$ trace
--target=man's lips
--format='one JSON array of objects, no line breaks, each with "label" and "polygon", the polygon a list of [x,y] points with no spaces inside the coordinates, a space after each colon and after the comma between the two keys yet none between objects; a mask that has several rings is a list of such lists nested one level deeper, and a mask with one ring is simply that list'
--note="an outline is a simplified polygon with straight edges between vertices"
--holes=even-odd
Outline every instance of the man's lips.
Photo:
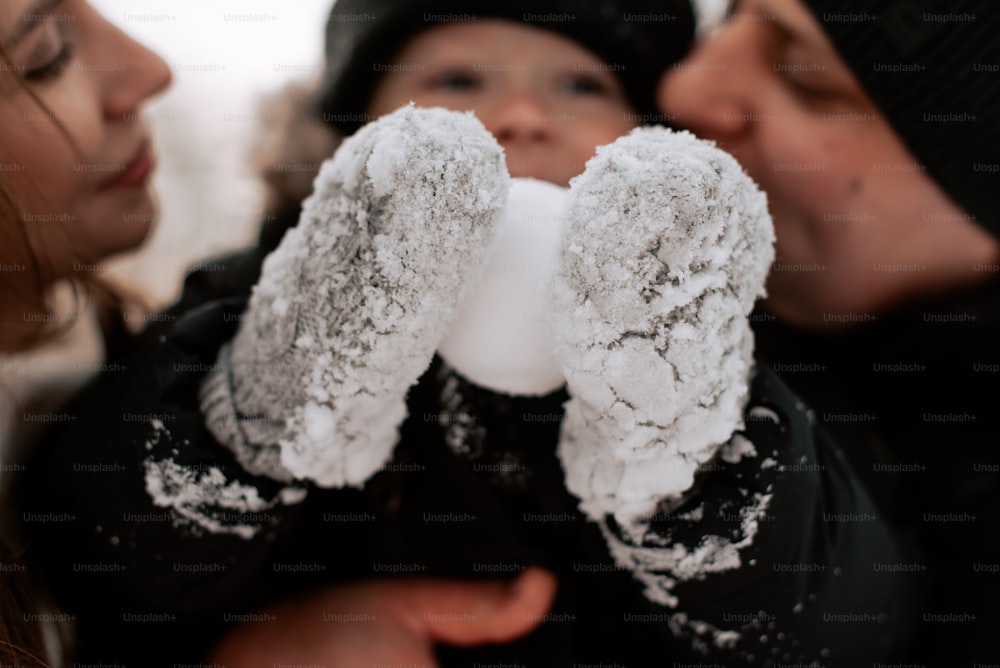
[{"label": "man's lips", "polygon": [[149,141],[143,143],[139,150],[123,170],[101,185],[99,190],[103,191],[134,188],[144,184],[153,170],[155,162]]}]

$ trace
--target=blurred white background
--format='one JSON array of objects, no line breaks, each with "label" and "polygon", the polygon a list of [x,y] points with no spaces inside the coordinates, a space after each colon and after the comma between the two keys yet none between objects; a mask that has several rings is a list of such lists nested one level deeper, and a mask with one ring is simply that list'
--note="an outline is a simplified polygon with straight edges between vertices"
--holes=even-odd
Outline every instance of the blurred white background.
[{"label": "blurred white background", "polygon": [[91,0],[91,4],[119,27],[160,54],[175,72],[172,89],[148,107],[159,163],[153,183],[160,195],[161,217],[156,229],[140,253],[114,262],[110,271],[130,285],[138,285],[154,307],[166,305],[176,296],[186,267],[226,250],[248,245],[254,240],[262,203],[247,154],[258,124],[258,98],[290,81],[317,76],[322,60],[323,27],[332,0],[117,0]]}]

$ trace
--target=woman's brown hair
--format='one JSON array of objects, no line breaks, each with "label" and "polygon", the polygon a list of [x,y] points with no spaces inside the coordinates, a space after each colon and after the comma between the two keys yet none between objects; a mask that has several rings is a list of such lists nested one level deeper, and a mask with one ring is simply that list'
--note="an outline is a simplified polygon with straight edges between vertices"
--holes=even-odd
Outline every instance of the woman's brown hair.
[{"label": "woman's brown hair", "polygon": [[[50,289],[58,281],[67,277],[57,268],[69,265],[70,248],[55,249],[43,247],[10,185],[0,179],[0,320],[0,354],[26,351],[40,346],[57,337],[71,326],[73,318],[54,317],[48,299]],[[6,521],[0,521],[0,528],[7,529],[0,537],[0,665],[16,665],[34,668],[50,666],[47,659],[49,650],[60,651],[67,645],[65,630],[54,622],[47,624],[60,642],[58,647],[46,648],[44,627],[46,614],[54,618],[43,581],[28,575],[29,568],[8,542],[18,533],[8,529]],[[123,327],[123,300],[114,289],[89,274],[68,276],[74,292],[77,312],[85,297],[95,306],[104,332]],[[16,71],[0,46],[0,64],[6,72]],[[44,103],[29,89],[25,91],[42,111],[49,111]],[[72,138],[56,120],[59,130],[69,144],[76,148]],[[6,502],[9,496],[0,494],[0,501]]]},{"label": "woman's brown hair", "polygon": [[[16,194],[0,179],[0,275],[6,274],[0,288],[0,353],[25,351],[41,345],[58,336],[71,326],[73,318],[57,318],[52,314],[47,298],[48,291],[60,277],[56,267],[71,265],[69,245],[61,249],[43,248],[27,223],[27,216],[18,204]],[[79,303],[84,296],[89,297],[96,310],[103,332],[122,328],[124,306],[143,310],[135,297],[124,298],[120,291],[89,273],[71,276],[70,284]],[[29,97],[48,117],[55,118],[42,100],[29,89],[25,89]],[[0,64],[6,72],[17,71],[0,46]],[[72,137],[56,119],[56,127],[68,144],[76,151],[76,144]],[[10,318],[12,304],[24,315],[20,318]],[[56,257],[59,251],[65,256]]]},{"label": "woman's brown hair", "polygon": [[[5,274],[0,293],[0,313],[3,317],[0,327],[0,352],[16,352],[33,348],[53,335],[45,295],[48,288],[55,280],[55,272],[49,260],[34,250],[29,230],[23,219],[22,211],[7,187],[0,180],[0,273]],[[40,317],[11,318],[11,314],[19,309],[24,313]]]},{"label": "woman's brown hair", "polygon": [[13,555],[4,543],[0,542],[0,625],[0,665],[30,668],[49,668],[48,656],[42,624],[50,623],[55,634],[61,633],[54,621],[58,616],[41,607],[37,587],[28,576],[27,567]]}]

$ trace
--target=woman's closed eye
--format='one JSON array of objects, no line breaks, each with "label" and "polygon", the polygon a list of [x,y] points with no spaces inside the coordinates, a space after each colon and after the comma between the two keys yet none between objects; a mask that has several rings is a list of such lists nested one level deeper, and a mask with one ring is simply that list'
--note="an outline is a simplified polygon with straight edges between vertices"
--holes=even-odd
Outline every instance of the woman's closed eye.
[{"label": "woman's closed eye", "polygon": [[75,45],[68,41],[63,41],[61,46],[55,54],[39,65],[26,68],[22,75],[24,80],[33,83],[42,83],[56,79],[62,75],[73,56],[75,51]]}]

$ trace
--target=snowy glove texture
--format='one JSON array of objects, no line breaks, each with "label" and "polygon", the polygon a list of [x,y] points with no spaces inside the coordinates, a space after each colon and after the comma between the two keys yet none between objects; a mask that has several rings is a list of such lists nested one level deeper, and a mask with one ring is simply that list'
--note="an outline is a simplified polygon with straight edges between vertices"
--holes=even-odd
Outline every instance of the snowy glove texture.
[{"label": "snowy glove texture", "polygon": [[236,338],[221,351],[217,368],[202,385],[202,405],[212,435],[232,449],[247,471],[281,480],[310,479],[322,486],[360,486],[389,459],[406,412],[405,394],[427,368],[466,289],[475,285],[494,237],[497,217],[506,200],[509,181],[501,147],[472,114],[406,107],[360,129],[322,167],[297,226],[289,231],[276,251],[268,257]]},{"label": "snowy glove texture", "polygon": [[641,539],[645,522],[663,499],[679,498],[692,485],[695,473],[741,426],[752,362],[753,338],[747,317],[762,289],[773,255],[773,230],[764,195],[730,155],[688,133],[650,128],[636,130],[599,151],[572,183],[560,263],[552,285],[552,320],[559,358],[570,394],[558,453],[567,475],[567,487],[581,499],[581,509],[597,522],[612,515],[626,535]]}]

